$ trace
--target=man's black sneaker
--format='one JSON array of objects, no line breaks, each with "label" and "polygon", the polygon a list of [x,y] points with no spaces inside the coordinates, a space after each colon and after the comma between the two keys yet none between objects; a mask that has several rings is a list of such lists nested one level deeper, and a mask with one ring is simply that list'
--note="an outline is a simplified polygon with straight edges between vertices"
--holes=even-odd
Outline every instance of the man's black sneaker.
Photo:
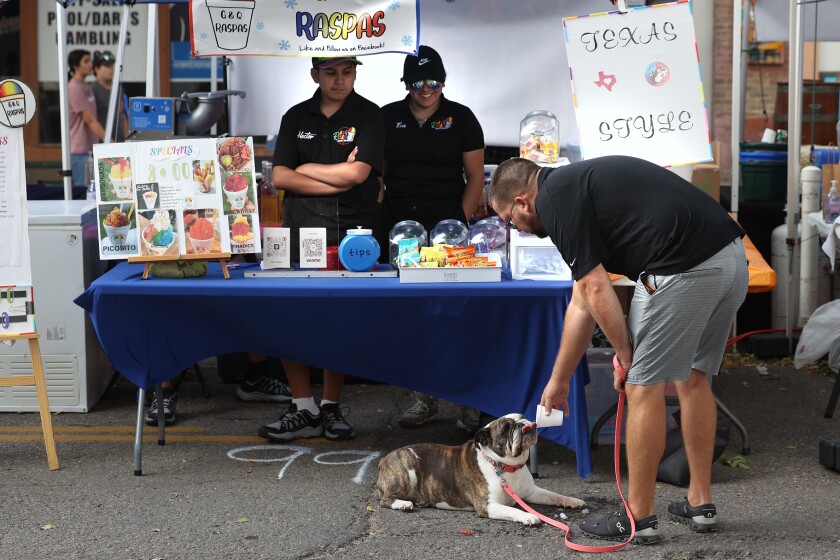
[{"label": "man's black sneaker", "polygon": [[354,430],[345,419],[339,407],[338,403],[331,403],[321,405],[321,414],[323,418],[323,435],[330,439],[342,440],[354,438]]},{"label": "man's black sneaker", "polygon": [[303,438],[320,437],[324,433],[323,421],[324,415],[320,413],[315,415],[306,410],[298,410],[296,405],[292,403],[278,420],[261,427],[258,432],[258,436],[275,441],[288,441],[297,438]]},{"label": "man's black sneaker", "polygon": [[254,401],[288,403],[292,401],[292,397],[291,391],[288,385],[274,378],[260,377],[254,382],[246,380],[242,382],[236,392],[236,398],[241,401]]},{"label": "man's black sneaker", "polygon": [[[164,418],[166,424],[171,424],[175,422],[176,414],[176,408],[177,394],[171,390],[164,389],[162,402],[163,406]],[[146,425],[157,425],[158,421],[158,404],[156,391],[151,391],[153,394],[145,418]]]},{"label": "man's black sneaker", "polygon": [[668,507],[668,514],[671,519],[687,525],[695,532],[710,532],[718,530],[718,525],[716,521],[716,506],[710,503],[694,507],[689,504],[687,498],[680,502],[673,502]]},{"label": "man's black sneaker", "polygon": [[[579,527],[584,534],[590,537],[607,540],[623,540],[630,536],[631,529],[630,520],[626,513],[623,503],[620,510],[609,516],[593,519],[587,519],[580,522]],[[635,544],[645,545],[659,543],[661,539],[658,530],[658,523],[656,514],[641,520],[636,520],[635,525],[636,530],[633,540]]]}]

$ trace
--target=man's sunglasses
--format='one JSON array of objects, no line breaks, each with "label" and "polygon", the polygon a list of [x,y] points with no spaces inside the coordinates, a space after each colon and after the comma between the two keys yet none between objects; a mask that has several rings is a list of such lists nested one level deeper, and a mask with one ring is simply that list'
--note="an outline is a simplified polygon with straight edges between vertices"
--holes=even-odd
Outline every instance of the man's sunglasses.
[{"label": "man's sunglasses", "polygon": [[105,63],[111,63],[115,62],[115,56],[111,52],[107,51],[104,52],[96,51],[93,57],[94,61],[100,64]]},{"label": "man's sunglasses", "polygon": [[440,88],[444,83],[434,80],[428,79],[426,80],[420,80],[409,84],[410,88],[415,91],[420,91],[424,85],[432,90],[436,90]]}]

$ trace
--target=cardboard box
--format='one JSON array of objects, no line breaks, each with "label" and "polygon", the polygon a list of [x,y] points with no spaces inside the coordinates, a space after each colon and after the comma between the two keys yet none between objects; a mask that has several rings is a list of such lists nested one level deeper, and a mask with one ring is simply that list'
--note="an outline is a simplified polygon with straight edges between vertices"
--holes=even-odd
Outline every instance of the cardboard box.
[{"label": "cardboard box", "polygon": [[692,179],[691,183],[708,194],[713,198],[718,201],[720,200],[720,167],[716,164],[695,164],[693,170]]}]

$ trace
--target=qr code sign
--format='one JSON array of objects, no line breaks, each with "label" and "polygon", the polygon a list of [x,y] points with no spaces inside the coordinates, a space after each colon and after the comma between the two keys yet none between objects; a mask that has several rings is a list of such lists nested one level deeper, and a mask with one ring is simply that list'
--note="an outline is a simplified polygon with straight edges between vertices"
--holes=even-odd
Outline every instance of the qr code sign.
[{"label": "qr code sign", "polygon": [[324,254],[323,243],[323,239],[302,239],[303,251],[303,256],[306,258],[317,258]]},{"label": "qr code sign", "polygon": [[265,239],[265,245],[264,249],[267,258],[276,258],[289,254],[289,246],[288,248],[289,241],[288,237],[281,237],[267,236]]}]

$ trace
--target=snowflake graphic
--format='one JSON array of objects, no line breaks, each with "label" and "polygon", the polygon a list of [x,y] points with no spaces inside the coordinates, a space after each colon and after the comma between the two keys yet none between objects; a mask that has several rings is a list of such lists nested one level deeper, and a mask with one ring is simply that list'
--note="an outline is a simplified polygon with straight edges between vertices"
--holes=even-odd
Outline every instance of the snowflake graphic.
[{"label": "snowflake graphic", "polygon": [[206,32],[202,32],[200,36],[201,40],[207,40],[208,36]]},{"label": "snowflake graphic", "polygon": [[[290,46],[290,45],[289,41],[285,40],[281,40],[278,44],[280,50],[285,51],[289,50]],[[289,0],[292,1],[294,0]]]},{"label": "snowflake graphic", "polygon": [[265,26],[266,25],[262,22],[258,22],[256,28],[261,31],[264,30]]},{"label": "snowflake graphic", "polygon": [[393,11],[394,11],[400,8],[400,1],[398,0],[392,0],[391,4],[387,8]]},{"label": "snowflake graphic", "polygon": [[285,0],[285,4],[286,8],[291,9],[295,9],[297,6],[297,0]]},{"label": "snowflake graphic", "polygon": [[413,45],[414,41],[413,37],[409,35],[404,35],[401,40],[402,44],[406,46],[410,46]]}]

